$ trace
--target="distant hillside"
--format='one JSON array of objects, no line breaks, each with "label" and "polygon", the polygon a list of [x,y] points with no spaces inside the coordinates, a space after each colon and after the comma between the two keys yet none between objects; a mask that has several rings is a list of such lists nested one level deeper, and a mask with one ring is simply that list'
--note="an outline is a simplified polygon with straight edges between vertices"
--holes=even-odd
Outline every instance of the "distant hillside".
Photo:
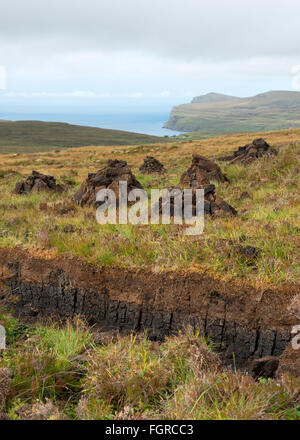
[{"label": "distant hillside", "polygon": [[208,94],[200,96],[193,98],[192,103],[193,104],[199,103],[202,104],[212,103],[227,102],[238,101],[242,98],[235,97],[233,96],[216,93],[208,93]]},{"label": "distant hillside", "polygon": [[31,121],[18,121],[16,122],[0,120],[0,153],[21,152],[32,152],[47,151],[55,149],[59,149],[92,145],[102,145],[106,146],[119,145],[127,145],[146,144],[160,142],[165,139],[159,137],[122,131],[74,125],[64,123]]},{"label": "distant hillside", "polygon": [[300,128],[300,92],[284,91],[272,91],[248,98],[241,98],[214,93],[194,98],[191,103],[178,106],[173,108],[169,119],[165,126],[167,128],[182,131],[191,132],[197,131],[200,136],[209,136],[219,134],[261,131],[268,131],[292,128]]}]

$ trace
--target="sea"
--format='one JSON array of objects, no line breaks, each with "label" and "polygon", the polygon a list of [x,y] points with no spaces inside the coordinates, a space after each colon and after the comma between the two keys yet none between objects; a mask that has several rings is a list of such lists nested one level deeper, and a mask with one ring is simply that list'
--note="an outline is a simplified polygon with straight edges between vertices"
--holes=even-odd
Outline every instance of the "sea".
[{"label": "sea", "polygon": [[6,113],[0,112],[0,119],[16,121],[17,120],[32,120],[50,122],[63,122],[78,125],[88,126],[132,132],[157,136],[174,136],[180,134],[180,132],[163,128],[163,126],[169,117],[169,113],[141,114],[143,113],[134,114],[130,113],[118,114],[95,114],[49,113]]}]

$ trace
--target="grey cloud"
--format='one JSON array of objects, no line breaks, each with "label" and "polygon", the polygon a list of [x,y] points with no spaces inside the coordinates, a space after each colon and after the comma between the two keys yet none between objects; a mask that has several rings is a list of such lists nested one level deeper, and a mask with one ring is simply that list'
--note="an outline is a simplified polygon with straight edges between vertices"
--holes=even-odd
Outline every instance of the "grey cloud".
[{"label": "grey cloud", "polygon": [[94,102],[104,102],[137,101],[177,104],[189,100],[192,95],[215,91],[243,96],[278,88],[293,89],[292,67],[300,64],[299,42],[300,28],[298,24],[300,13],[300,0],[174,0],[2,0],[0,11],[0,67],[5,67],[7,74],[7,93],[0,92],[1,103],[42,101],[46,103],[66,100]]},{"label": "grey cloud", "polygon": [[17,47],[27,52],[40,52],[44,51],[58,53],[82,51],[134,51],[185,60],[196,59],[218,60],[222,59],[229,60],[247,58],[255,56],[299,56],[300,29],[299,25],[300,5],[299,0],[238,0],[116,0],[6,0],[1,4],[0,29],[1,44],[5,47]]}]

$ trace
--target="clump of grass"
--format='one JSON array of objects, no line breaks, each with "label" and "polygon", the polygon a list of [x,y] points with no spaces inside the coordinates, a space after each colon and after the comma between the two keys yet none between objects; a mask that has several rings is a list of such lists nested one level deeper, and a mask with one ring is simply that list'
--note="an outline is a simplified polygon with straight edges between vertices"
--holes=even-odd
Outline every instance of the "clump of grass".
[{"label": "clump of grass", "polygon": [[5,328],[6,344],[9,347],[14,347],[18,342],[22,341],[28,337],[31,333],[31,329],[27,326],[22,323],[16,318],[12,315],[6,311],[0,311],[0,324]]},{"label": "clump of grass", "polygon": [[108,402],[116,412],[121,411],[124,407],[128,406],[139,412],[156,408],[162,400],[173,393],[178,385],[186,380],[193,372],[192,358],[199,369],[207,369],[208,365],[214,370],[218,364],[216,356],[211,353],[208,348],[203,346],[198,336],[189,334],[173,339],[169,338],[160,345],[149,341],[146,337],[138,338],[134,336],[120,337],[117,342],[97,349],[90,355],[87,366],[87,374],[85,380],[85,392],[91,400],[91,407],[97,401]]},{"label": "clump of grass", "polygon": [[144,335],[117,336],[113,341],[94,345],[92,334],[80,320],[64,323],[33,326],[22,335],[19,331],[21,323],[4,314],[0,317],[10,327],[13,337],[9,339],[7,350],[0,353],[0,368],[5,367],[11,370],[11,389],[6,411],[12,419],[27,417],[33,418],[38,414],[46,418],[64,419],[64,418],[97,420],[126,419],[203,419],[207,420],[224,419],[246,420],[253,419],[283,419],[300,420],[300,379],[285,376],[280,379],[255,381],[251,376],[224,368],[209,344],[199,335],[188,329],[176,336],[169,337],[162,343],[152,342]]},{"label": "clump of grass", "polygon": [[295,419],[300,421],[300,401],[299,380],[287,377],[280,381],[268,380],[257,382],[250,376],[235,372],[226,371],[222,373],[204,372],[200,371],[177,389],[172,397],[164,403],[163,419],[227,420]]},{"label": "clump of grass", "polygon": [[144,419],[201,419],[205,420],[228,419],[244,420],[249,419],[300,419],[300,396],[299,379],[288,377],[280,379],[255,381],[251,376],[222,368],[217,357],[203,339],[189,331],[176,337],[171,337],[161,344],[149,342],[147,339],[130,336],[121,338],[114,344],[99,348],[91,354],[88,361],[84,392],[77,409],[77,416],[86,419]]},{"label": "clump of grass", "polygon": [[10,343],[0,359],[0,367],[8,367],[11,372],[11,388],[9,408],[15,407],[18,402],[33,402],[37,399],[43,401],[48,398],[61,401],[70,404],[78,399],[81,388],[81,383],[83,372],[82,367],[76,357],[91,346],[92,341],[90,333],[79,319],[73,323],[68,322],[63,325],[51,324],[45,326],[39,325],[31,329],[31,333],[27,333],[27,339],[12,345]]},{"label": "clump of grass", "polygon": [[85,392],[94,399],[101,400],[108,402],[113,406],[115,410],[120,410],[126,405],[133,406],[138,409],[143,409],[145,405],[149,406],[157,404],[161,395],[169,388],[171,391],[171,382],[175,373],[173,368],[170,370],[164,361],[163,356],[152,349],[151,342],[145,338],[139,341],[133,336],[120,338],[116,344],[112,344],[107,347],[98,349],[90,356],[88,363],[88,371],[85,382]]},{"label": "clump of grass", "polygon": [[86,328],[84,323],[77,318],[72,323],[68,321],[62,326],[56,323],[46,326],[38,325],[36,329],[36,334],[40,339],[40,343],[41,349],[53,353],[58,364],[66,369],[70,366],[70,363],[74,357],[81,353],[92,344],[92,339],[90,331]]}]

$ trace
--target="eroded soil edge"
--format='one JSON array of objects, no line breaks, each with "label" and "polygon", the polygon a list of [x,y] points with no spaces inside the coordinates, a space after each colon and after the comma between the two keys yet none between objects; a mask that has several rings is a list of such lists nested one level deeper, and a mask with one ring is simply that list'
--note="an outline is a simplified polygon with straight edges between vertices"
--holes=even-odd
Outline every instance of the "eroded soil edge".
[{"label": "eroded soil edge", "polygon": [[77,259],[63,258],[46,259],[42,257],[33,257],[24,251],[13,249],[0,249],[0,299],[13,306],[16,313],[24,318],[34,319],[52,316],[56,318],[73,317],[78,314],[84,316],[90,324],[97,324],[103,327],[137,331],[147,329],[150,337],[159,339],[188,325],[210,337],[221,351],[224,359],[229,362],[233,360],[237,367],[245,366],[253,357],[261,357],[270,355],[279,356],[288,345],[291,337],[291,327],[298,323],[289,312],[289,306],[294,297],[300,292],[296,285],[280,289],[259,290],[247,285],[241,286],[234,283],[225,283],[197,273],[170,272],[157,274],[146,270],[137,271],[89,265]]}]

